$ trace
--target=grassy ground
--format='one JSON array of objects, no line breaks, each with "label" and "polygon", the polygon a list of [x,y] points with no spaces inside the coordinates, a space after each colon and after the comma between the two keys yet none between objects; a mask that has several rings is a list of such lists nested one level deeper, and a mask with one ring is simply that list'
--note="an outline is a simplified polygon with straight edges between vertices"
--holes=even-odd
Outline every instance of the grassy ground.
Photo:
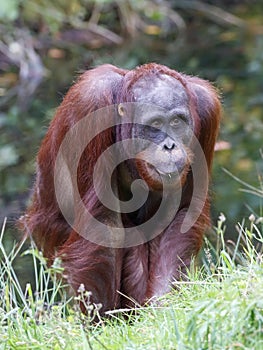
[{"label": "grassy ground", "polygon": [[[185,282],[177,282],[178,290],[160,299],[156,305],[138,309],[135,314],[124,317],[125,311],[110,312],[107,319],[102,319],[96,324],[92,323],[91,310],[94,306],[87,304],[87,316],[82,315],[78,308],[78,299],[82,299],[89,294],[81,289],[78,298],[68,300],[65,294],[65,289],[58,278],[60,271],[59,264],[47,270],[45,262],[39,253],[33,248],[26,253],[31,253],[35,274],[36,292],[33,293],[31,286],[27,284],[26,291],[22,290],[13,267],[14,260],[20,253],[22,247],[16,247],[7,254],[2,243],[3,231],[0,243],[2,259],[0,271],[0,349],[152,349],[220,349],[263,349],[263,266],[262,253],[255,250],[252,243],[262,243],[262,222],[257,222],[253,216],[250,217],[249,229],[239,228],[238,245],[226,244],[223,239],[224,227],[224,219],[221,215],[216,232],[218,243],[215,249],[206,241],[202,261],[202,268],[189,272],[189,280]],[[54,284],[50,283],[53,278]]]}]

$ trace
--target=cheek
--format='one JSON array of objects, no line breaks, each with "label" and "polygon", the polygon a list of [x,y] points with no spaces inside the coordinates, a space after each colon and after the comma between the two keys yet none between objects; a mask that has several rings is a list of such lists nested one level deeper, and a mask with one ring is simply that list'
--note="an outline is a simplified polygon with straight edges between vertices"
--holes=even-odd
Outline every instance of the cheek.
[{"label": "cheek", "polygon": [[193,139],[196,139],[196,136],[193,130],[189,128],[188,127],[182,135],[181,138],[182,145],[183,143],[185,146],[186,147],[190,147],[190,146],[192,143]]},{"label": "cheek", "polygon": [[189,147],[190,143],[191,145],[192,140],[195,136],[194,137],[194,132],[190,125],[186,123],[183,123],[182,125],[174,130],[169,130],[169,136],[173,139],[180,145],[182,145],[182,147]]}]

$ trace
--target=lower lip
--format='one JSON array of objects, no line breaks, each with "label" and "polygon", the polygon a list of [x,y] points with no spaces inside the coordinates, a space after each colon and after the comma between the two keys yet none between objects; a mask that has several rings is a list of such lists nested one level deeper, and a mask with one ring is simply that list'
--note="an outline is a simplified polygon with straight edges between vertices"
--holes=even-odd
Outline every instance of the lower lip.
[{"label": "lower lip", "polygon": [[170,177],[168,178],[174,177],[179,175],[179,172],[164,173],[164,172],[157,170],[157,171],[161,176]]}]

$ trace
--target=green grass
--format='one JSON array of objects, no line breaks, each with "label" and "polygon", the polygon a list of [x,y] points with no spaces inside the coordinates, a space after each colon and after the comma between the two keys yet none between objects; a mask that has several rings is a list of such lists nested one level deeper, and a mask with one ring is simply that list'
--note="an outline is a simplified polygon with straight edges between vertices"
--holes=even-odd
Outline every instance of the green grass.
[{"label": "green grass", "polygon": [[101,319],[99,323],[93,323],[91,313],[93,306],[87,303],[87,315],[83,315],[78,308],[78,299],[82,299],[89,294],[81,289],[78,297],[69,299],[66,295],[66,287],[60,280],[60,264],[57,260],[55,265],[48,269],[42,256],[33,246],[23,254],[31,254],[35,276],[35,292],[28,283],[26,290],[22,289],[13,267],[15,258],[21,254],[21,246],[15,246],[11,252],[7,253],[3,245],[3,228],[0,243],[2,259],[0,270],[0,349],[147,349],[215,349],[263,349],[263,262],[262,251],[255,249],[255,244],[263,243],[262,222],[251,216],[248,227],[240,226],[237,246],[224,240],[224,217],[220,216],[216,230],[217,243],[215,249],[207,240],[203,251],[202,267],[189,272],[189,281],[177,283],[178,288],[162,298],[154,305],[139,309],[134,313],[124,317],[125,311],[110,312],[107,319]]}]

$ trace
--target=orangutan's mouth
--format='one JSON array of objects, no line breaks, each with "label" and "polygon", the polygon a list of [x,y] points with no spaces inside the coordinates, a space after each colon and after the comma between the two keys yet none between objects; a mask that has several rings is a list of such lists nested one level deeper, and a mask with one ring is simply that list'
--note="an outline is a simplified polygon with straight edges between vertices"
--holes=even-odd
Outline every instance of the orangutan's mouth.
[{"label": "orangutan's mouth", "polygon": [[175,171],[170,171],[166,172],[155,167],[151,164],[147,164],[148,168],[148,171],[154,176],[158,175],[157,176],[162,178],[164,180],[169,182],[178,180],[179,179],[181,174],[180,169],[177,169],[176,167]]}]

